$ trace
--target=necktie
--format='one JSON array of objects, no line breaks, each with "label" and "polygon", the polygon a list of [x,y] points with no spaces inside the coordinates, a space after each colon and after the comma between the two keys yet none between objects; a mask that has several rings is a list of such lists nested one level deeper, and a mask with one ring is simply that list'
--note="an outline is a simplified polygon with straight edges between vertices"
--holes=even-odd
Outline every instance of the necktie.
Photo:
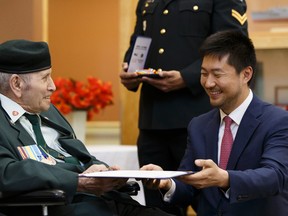
[{"label": "necktie", "polygon": [[29,120],[32,125],[32,127],[36,137],[36,141],[39,146],[41,146],[45,151],[49,150],[47,148],[47,145],[41,131],[39,120],[39,117],[36,115],[31,115],[27,113],[23,114],[25,115],[28,120]]},{"label": "necktie", "polygon": [[233,121],[229,116],[225,116],[223,120],[224,120],[225,124],[225,127],[223,136],[221,146],[220,160],[219,167],[223,169],[227,169],[226,168],[229,158],[233,143],[233,138],[231,130],[231,125]]},{"label": "necktie", "polygon": [[45,140],[41,131],[39,119],[38,115],[31,115],[27,113],[25,113],[26,118],[29,120],[32,125],[33,130],[35,134],[36,138],[37,145],[41,147],[42,149],[43,150],[55,158],[64,160],[65,162],[79,165],[79,161],[74,157],[66,157],[62,155],[62,154],[51,148],[47,145]]}]

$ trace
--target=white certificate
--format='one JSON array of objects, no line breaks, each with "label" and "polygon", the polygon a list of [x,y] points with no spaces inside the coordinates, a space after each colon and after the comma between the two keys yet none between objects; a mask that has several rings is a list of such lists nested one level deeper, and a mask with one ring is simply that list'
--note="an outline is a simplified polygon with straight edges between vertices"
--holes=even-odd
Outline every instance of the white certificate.
[{"label": "white certificate", "polygon": [[149,49],[152,39],[148,37],[138,36],[135,43],[130,61],[129,63],[128,72],[135,72],[136,70],[140,70],[144,69],[144,67]]},{"label": "white certificate", "polygon": [[176,177],[191,174],[195,173],[192,171],[156,171],[136,170],[115,170],[113,171],[108,171],[96,172],[84,174],[80,174],[79,176],[82,177],[102,177],[121,178],[126,178],[145,179],[164,179]]}]

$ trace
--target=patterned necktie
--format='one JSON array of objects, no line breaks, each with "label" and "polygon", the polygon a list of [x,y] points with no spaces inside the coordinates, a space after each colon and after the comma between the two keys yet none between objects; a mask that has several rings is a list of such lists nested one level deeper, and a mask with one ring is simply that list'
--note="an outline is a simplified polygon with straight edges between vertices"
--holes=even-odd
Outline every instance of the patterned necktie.
[{"label": "patterned necktie", "polygon": [[223,136],[221,146],[220,160],[219,167],[223,169],[227,169],[226,168],[229,158],[233,143],[233,136],[231,130],[231,125],[233,121],[229,116],[225,116],[223,120],[224,120],[225,124],[225,127]]},{"label": "patterned necktie", "polygon": [[39,119],[38,115],[33,115],[26,113],[24,114],[28,120],[29,120],[32,125],[33,130],[35,134],[37,145],[41,147],[42,149],[43,150],[55,158],[63,160],[67,163],[70,163],[79,165],[79,160],[78,162],[77,158],[70,156],[72,157],[66,157],[62,155],[62,154],[51,148],[47,145],[45,140],[41,131]]}]

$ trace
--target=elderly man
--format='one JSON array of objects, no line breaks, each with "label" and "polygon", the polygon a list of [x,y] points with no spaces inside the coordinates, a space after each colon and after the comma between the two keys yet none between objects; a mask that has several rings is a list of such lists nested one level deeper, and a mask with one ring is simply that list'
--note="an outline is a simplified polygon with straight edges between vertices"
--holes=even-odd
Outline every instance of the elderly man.
[{"label": "elderly man", "polygon": [[[110,167],[89,154],[82,142],[76,139],[72,128],[66,120],[50,102],[50,96],[56,88],[51,77],[51,64],[48,46],[45,42],[35,42],[24,40],[11,40],[0,45],[0,134],[0,190],[3,194],[7,192],[16,194],[41,189],[60,189],[65,191],[69,200],[68,205],[59,207],[51,207],[50,214],[59,216],[64,215],[99,215],[103,216],[122,215],[132,216],[137,215],[169,215],[157,209],[142,206],[128,196],[115,190],[125,184],[126,179],[106,178],[79,178],[79,174],[83,173],[116,169],[116,167]],[[1,212],[8,215],[27,215],[37,215],[35,208],[26,207],[15,211],[1,208]]]}]

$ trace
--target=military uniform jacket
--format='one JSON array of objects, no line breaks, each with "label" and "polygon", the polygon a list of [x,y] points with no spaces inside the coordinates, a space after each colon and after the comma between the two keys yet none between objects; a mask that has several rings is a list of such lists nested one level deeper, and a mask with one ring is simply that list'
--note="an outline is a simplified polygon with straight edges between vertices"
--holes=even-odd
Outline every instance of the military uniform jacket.
[{"label": "military uniform jacket", "polygon": [[30,159],[23,160],[17,148],[19,146],[33,145],[35,142],[26,130],[22,126],[20,122],[12,123],[1,105],[0,108],[0,174],[1,178],[0,185],[0,191],[4,193],[8,192],[16,194],[41,189],[61,189],[65,191],[71,201],[76,192],[78,183],[78,173],[82,172],[93,164],[105,164],[92,156],[91,156],[82,142],[76,139],[73,131],[69,124],[65,119],[53,105],[51,105],[50,109],[40,115],[43,122],[55,129],[61,134],[59,141],[62,147],[69,153],[80,160],[83,164],[83,166],[64,163],[58,163],[55,165],[50,165]]},{"label": "military uniform jacket", "polygon": [[137,20],[135,28],[130,41],[130,46],[125,55],[124,61],[129,63],[134,44],[137,36],[146,36],[152,38],[152,41],[147,58],[145,68],[150,68],[166,70],[179,70],[187,87],[183,89],[167,93],[161,91],[144,82],[141,89],[139,117],[139,129],[163,129],[186,128],[191,118],[209,110],[210,110],[209,100],[204,91],[200,83],[201,60],[198,52],[201,44],[208,36],[220,30],[233,29],[238,29],[247,35],[247,26],[246,5],[245,0],[143,0],[139,0],[137,8]]},{"label": "military uniform jacket", "polygon": [[[80,215],[92,216],[97,215],[111,215],[113,214],[106,204],[104,200],[110,201],[121,202],[124,206],[125,204],[139,206],[140,204],[133,199],[127,194],[116,191],[110,191],[104,194],[100,197],[84,193],[77,193],[78,179],[78,174],[81,173],[93,164],[103,164],[109,166],[105,163],[98,160],[88,152],[85,146],[80,140],[76,139],[73,130],[70,125],[57,109],[52,104],[48,111],[40,114],[42,123],[56,130],[61,134],[58,140],[61,145],[67,152],[81,161],[81,165],[77,165],[59,162],[55,165],[51,165],[31,159],[22,159],[21,155],[17,148],[20,146],[27,146],[35,144],[35,141],[23,127],[19,121],[12,123],[0,103],[0,174],[1,178],[0,185],[0,192],[5,196],[10,196],[41,189],[59,189],[66,192],[67,204],[63,206],[50,207],[49,211],[51,215],[69,215],[73,216]],[[20,215],[39,215],[34,208],[23,211]],[[9,208],[8,215],[16,215],[13,208]]]}]

